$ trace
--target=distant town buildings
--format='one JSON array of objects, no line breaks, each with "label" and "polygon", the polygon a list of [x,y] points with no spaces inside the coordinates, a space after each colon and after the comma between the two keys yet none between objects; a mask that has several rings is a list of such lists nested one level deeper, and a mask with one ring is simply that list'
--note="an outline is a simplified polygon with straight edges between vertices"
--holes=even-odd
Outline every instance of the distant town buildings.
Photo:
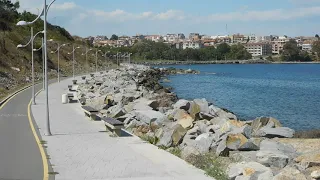
[{"label": "distant town buildings", "polygon": [[165,35],[146,35],[138,34],[134,36],[119,36],[118,40],[110,40],[105,36],[98,36],[94,37],[90,36],[86,38],[87,42],[91,43],[96,46],[126,47],[129,47],[142,40],[148,40],[156,42],[163,42],[170,45],[178,49],[185,49],[189,48],[194,49],[198,49],[206,47],[215,47],[222,43],[226,43],[230,45],[235,44],[242,44],[246,49],[250,53],[254,56],[258,56],[279,55],[283,52],[284,45],[291,39],[296,41],[298,47],[307,52],[312,52],[312,43],[318,39],[314,37],[299,37],[291,38],[286,36],[268,35],[258,36],[254,34],[250,34],[246,35],[238,33],[239,34],[225,35],[200,35],[200,33],[190,33],[187,39],[183,33],[169,33]]},{"label": "distant town buildings", "polygon": [[268,43],[248,43],[243,46],[246,48],[246,49],[253,57],[258,56],[262,56],[271,55],[272,53],[272,45]]}]

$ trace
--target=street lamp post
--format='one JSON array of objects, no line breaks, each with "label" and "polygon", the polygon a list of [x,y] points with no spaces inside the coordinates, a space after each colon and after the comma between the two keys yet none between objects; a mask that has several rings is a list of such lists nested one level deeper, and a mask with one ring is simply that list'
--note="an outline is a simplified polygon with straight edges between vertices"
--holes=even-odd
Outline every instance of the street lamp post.
[{"label": "street lamp post", "polygon": [[45,79],[46,95],[45,99],[46,109],[46,130],[45,135],[50,136],[51,134],[50,128],[49,113],[48,93],[48,86],[47,67],[47,13],[51,6],[55,1],[56,0],[52,0],[52,1],[48,6],[46,0],[44,0],[43,8],[42,13],[40,13],[36,19],[31,22],[21,21],[18,22],[17,25],[28,25],[32,24],[38,20],[41,16],[44,16],[43,20],[44,22],[44,44],[43,44],[45,64]]},{"label": "street lamp post", "polygon": [[33,52],[34,41],[35,37],[39,34],[44,32],[42,31],[41,31],[37,33],[34,36],[33,33],[33,29],[31,26],[31,37],[28,43],[24,45],[21,44],[17,45],[17,48],[23,48],[29,45],[30,44],[31,44],[32,58],[32,102],[34,106],[36,104],[35,99],[35,85],[34,87],[35,82],[34,67],[34,50]]},{"label": "street lamp post", "polygon": [[[107,61],[107,54],[111,52],[109,51],[108,51],[104,53],[105,54],[101,56],[104,56],[105,60],[105,63],[108,64]],[[107,71],[107,68],[106,70],[107,66],[105,66],[105,71]],[[109,65],[108,66],[109,68]]]},{"label": "street lamp post", "polygon": [[89,72],[89,66],[88,62],[87,57],[88,52],[92,50],[93,49],[88,49],[86,46],[86,50],[85,53],[81,54],[84,55],[85,55],[86,64],[87,68],[87,75]]},{"label": "street lamp post", "polygon": [[119,59],[120,57],[118,56],[122,54],[119,52],[118,51],[116,56],[117,58],[117,67],[119,67]]},{"label": "street lamp post", "polygon": [[52,54],[57,52],[58,60],[58,68],[57,72],[58,76],[58,82],[60,82],[60,48],[65,46],[68,44],[64,44],[60,45],[58,42],[57,44],[58,46],[56,51],[51,51]]},{"label": "street lamp post", "polygon": [[70,54],[72,53],[73,57],[73,64],[72,62],[73,68],[73,79],[75,79],[75,54],[74,54],[76,49],[79,49],[81,47],[77,46],[79,47],[74,47],[74,46],[73,44],[73,49],[71,53],[67,53]]},{"label": "street lamp post", "polygon": [[98,71],[98,63],[97,65],[98,59],[98,52],[101,52],[101,50],[96,49],[96,74]]}]

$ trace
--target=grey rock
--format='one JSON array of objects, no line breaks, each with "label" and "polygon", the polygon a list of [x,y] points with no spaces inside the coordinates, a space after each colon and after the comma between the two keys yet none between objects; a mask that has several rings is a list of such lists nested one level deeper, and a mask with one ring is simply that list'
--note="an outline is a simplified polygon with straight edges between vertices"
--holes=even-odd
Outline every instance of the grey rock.
[{"label": "grey rock", "polygon": [[297,156],[296,150],[295,150],[293,146],[285,144],[283,144],[279,142],[272,140],[268,139],[264,139],[266,140],[261,141],[260,146],[260,150],[263,151],[275,151],[273,152],[279,151],[286,155],[287,155],[293,158]]},{"label": "grey rock", "polygon": [[269,128],[271,127],[263,127],[256,131],[257,132],[253,135],[260,137],[266,137],[270,138],[279,137],[283,138],[283,137],[287,138],[291,138],[293,137],[295,132],[294,130],[287,127]]},{"label": "grey rock", "polygon": [[219,156],[228,156],[229,154],[230,149],[227,148],[226,141],[226,136],[224,136],[224,139],[223,137],[219,143],[218,141],[218,145],[216,149],[216,155]]},{"label": "grey rock", "polygon": [[129,123],[129,124],[125,126],[126,129],[130,129],[143,125],[143,123],[141,123],[141,122],[134,119]]},{"label": "grey rock", "polygon": [[255,132],[262,128],[266,126],[266,127],[273,128],[282,127],[281,123],[276,119],[271,117],[261,117],[254,119],[251,125],[253,129],[253,132]]},{"label": "grey rock", "polygon": [[198,126],[201,133],[206,133],[207,132],[207,128],[210,124],[209,121],[205,120],[200,120],[202,121],[197,121],[196,124],[196,126]]},{"label": "grey rock", "polygon": [[179,100],[173,105],[174,109],[181,109],[188,110],[190,106],[190,105],[189,101],[182,99]]},{"label": "grey rock", "polygon": [[163,134],[160,139],[158,143],[156,144],[159,146],[170,147],[172,144],[173,143],[172,136],[174,132],[177,128],[181,127],[182,126],[178,124],[176,125],[172,126],[174,127],[168,127],[170,128],[166,127],[163,131],[164,131]]},{"label": "grey rock", "polygon": [[164,121],[165,119],[166,121],[166,116],[163,114],[157,111],[149,110],[140,110],[138,111],[134,111],[134,113],[136,117],[137,120],[138,118],[138,120],[143,122],[147,124],[150,124],[151,121],[155,121],[156,123],[160,123]]},{"label": "grey rock", "polygon": [[172,134],[172,145],[175,146],[176,146],[181,142],[187,131],[187,130],[183,128],[179,123],[175,128]]},{"label": "grey rock", "polygon": [[117,118],[126,114],[126,111],[120,106],[122,105],[115,105],[117,106],[113,106],[108,109],[109,115],[110,117]]},{"label": "grey rock", "polygon": [[213,134],[217,132],[218,129],[219,131],[220,127],[219,125],[208,125],[210,126],[206,127],[206,131],[204,132],[208,133],[212,133]]},{"label": "grey rock", "polygon": [[258,162],[266,166],[271,167],[283,168],[287,165],[289,161],[289,157],[286,155],[278,151],[259,151],[258,153],[257,151],[256,157]]},{"label": "grey rock", "polygon": [[236,179],[239,175],[241,179],[242,178],[244,178],[240,176],[247,176],[251,178],[249,179],[260,180],[272,180],[273,176],[272,170],[270,168],[263,166],[263,165],[256,162],[242,162],[240,163],[233,163],[229,165],[227,174],[229,179]]},{"label": "grey rock", "polygon": [[212,115],[208,113],[200,112],[199,115],[200,120],[201,119],[210,120],[214,118],[214,116],[212,116]]},{"label": "grey rock", "polygon": [[247,138],[250,139],[252,136],[252,127],[248,125],[245,125],[241,127],[234,127],[231,132],[232,134],[236,134],[241,133]]},{"label": "grey rock", "polygon": [[229,156],[231,160],[232,158],[232,161],[237,162],[243,161],[248,162],[252,162],[252,161],[256,162],[257,161],[256,157],[257,151],[230,151],[230,155]]},{"label": "grey rock", "polygon": [[227,118],[223,117],[216,117],[211,120],[209,121],[214,125],[220,125],[221,126],[225,124],[228,120]]},{"label": "grey rock", "polygon": [[198,126],[194,126],[193,128],[188,130],[186,134],[189,135],[193,135],[197,136],[198,133],[200,133],[200,130]]},{"label": "grey rock", "polygon": [[279,174],[278,174],[271,180],[307,180],[307,179],[303,173],[302,173],[297,169],[293,167],[287,167],[283,169],[282,169]]},{"label": "grey rock", "polygon": [[194,102],[200,106],[200,112],[206,113],[209,114],[209,106],[207,100],[203,98],[204,99],[194,99]]},{"label": "grey rock", "polygon": [[320,179],[320,171],[319,170],[317,171],[313,171],[310,176],[315,179]]},{"label": "grey rock", "polygon": [[187,146],[183,148],[181,152],[181,157],[182,159],[186,159],[188,156],[193,155],[199,155],[200,153],[195,147],[189,146]]},{"label": "grey rock", "polygon": [[153,110],[157,110],[159,107],[159,103],[155,100],[149,100],[148,102],[147,100],[147,105],[151,107]]}]

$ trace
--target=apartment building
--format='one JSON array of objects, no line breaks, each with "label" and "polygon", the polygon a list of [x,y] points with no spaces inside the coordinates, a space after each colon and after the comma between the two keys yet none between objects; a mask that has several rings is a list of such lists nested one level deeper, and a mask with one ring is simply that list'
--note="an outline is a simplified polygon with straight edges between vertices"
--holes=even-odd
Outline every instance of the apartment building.
[{"label": "apartment building", "polygon": [[158,42],[164,38],[160,35],[147,35],[146,34],[145,39],[150,40],[156,42]]},{"label": "apartment building", "polygon": [[163,40],[171,43],[174,42],[178,41],[178,39],[179,39],[177,34],[168,34],[164,36],[163,39]]},{"label": "apartment building", "polygon": [[186,41],[184,42],[183,43],[183,49],[191,48],[192,49],[199,49],[203,47],[203,44],[199,41]]},{"label": "apartment building", "polygon": [[312,50],[312,44],[307,44],[303,43],[302,46],[301,46],[303,51],[311,52]]},{"label": "apartment building", "polygon": [[180,40],[184,40],[185,39],[185,35],[183,33],[179,33],[178,36],[179,41]]},{"label": "apartment building", "polygon": [[272,54],[281,54],[283,50],[283,48],[286,42],[288,42],[290,39],[284,36],[282,37],[278,37],[278,38],[273,40],[272,43]]},{"label": "apartment building", "polygon": [[247,37],[243,35],[239,34],[235,34],[230,37],[231,39],[231,43],[243,43],[247,41]]},{"label": "apartment building", "polygon": [[244,44],[244,45],[246,49],[253,57],[256,56],[262,56],[271,55],[272,53],[272,45],[268,43],[246,43],[248,44]]},{"label": "apartment building", "polygon": [[189,36],[189,40],[200,40],[200,34],[198,33],[190,33]]}]

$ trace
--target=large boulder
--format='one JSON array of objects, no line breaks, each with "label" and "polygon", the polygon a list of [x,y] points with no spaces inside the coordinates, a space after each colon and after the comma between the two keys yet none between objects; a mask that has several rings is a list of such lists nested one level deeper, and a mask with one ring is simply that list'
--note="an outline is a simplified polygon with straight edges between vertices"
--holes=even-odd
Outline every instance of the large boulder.
[{"label": "large boulder", "polygon": [[158,146],[162,146],[167,148],[172,146],[173,140],[172,141],[172,136],[176,129],[181,128],[181,125],[177,124],[175,125],[171,124],[174,126],[170,127],[165,127],[163,130],[162,136],[160,138],[158,143],[157,144]]},{"label": "large boulder", "polygon": [[161,123],[166,120],[166,116],[160,112],[151,110],[137,110],[133,112],[135,115],[137,120],[141,121],[147,124],[150,124],[152,122]]},{"label": "large boulder", "polygon": [[214,138],[212,134],[206,133],[204,133],[200,135],[195,139],[194,143],[194,147],[202,154],[209,152],[211,146],[214,140],[213,140]]},{"label": "large boulder", "polygon": [[122,116],[126,114],[126,112],[124,108],[120,105],[115,105],[117,106],[113,106],[108,109],[108,116],[110,117],[117,118]]},{"label": "large boulder", "polygon": [[281,143],[273,140],[267,139],[263,140],[262,140],[260,144],[260,150],[263,151],[271,151],[275,152],[277,151],[281,152],[286,155],[290,157],[290,158],[294,158],[297,157],[297,153],[293,146],[286,144]]},{"label": "large boulder", "polygon": [[209,111],[209,104],[206,99],[202,98],[204,99],[194,99],[194,101],[198,106],[199,104],[200,110],[200,112],[207,113],[208,115]]},{"label": "large boulder", "polygon": [[229,134],[227,138],[226,143],[227,148],[231,149],[232,150],[245,150],[243,151],[252,150],[259,150],[259,146],[256,145],[252,140],[248,139],[242,134]]},{"label": "large boulder", "polygon": [[290,145],[282,144],[282,143],[267,139],[264,140],[260,142],[260,151],[258,151],[256,157],[258,162],[259,162],[267,166],[272,167],[282,168],[292,163],[293,162],[293,158],[297,157],[297,154],[295,149]]},{"label": "large boulder", "polygon": [[194,102],[190,102],[190,106],[188,110],[188,112],[193,119],[195,119],[198,114],[200,113],[200,106]]},{"label": "large boulder", "polygon": [[225,124],[229,119],[224,117],[215,117],[209,121],[214,125],[218,125],[221,126]]},{"label": "large boulder", "polygon": [[294,161],[301,164],[304,168],[307,168],[316,166],[320,166],[320,150],[318,151],[316,151],[305,153],[295,158]]},{"label": "large boulder", "polygon": [[[228,120],[227,122],[223,124],[219,130],[220,135],[221,134],[224,134],[228,132],[232,132],[234,130],[242,127],[246,124],[242,122],[237,120]],[[238,133],[238,131],[236,131],[232,134],[234,134]]]},{"label": "large boulder", "polygon": [[317,171],[313,171],[310,176],[315,179],[317,180],[320,179],[320,170],[315,170]]},{"label": "large boulder", "polygon": [[200,121],[196,121],[195,123],[197,127],[198,125],[200,132],[201,133],[207,133],[207,127],[210,126],[210,122],[206,120],[202,120]]},{"label": "large boulder", "polygon": [[245,178],[251,180],[249,179],[266,180],[272,180],[273,176],[272,170],[270,168],[263,166],[263,165],[256,162],[243,162],[239,163],[233,163],[229,165],[228,170],[228,178],[231,179],[243,179]]},{"label": "large boulder", "polygon": [[254,133],[254,136],[261,137],[265,137],[272,138],[276,137],[285,138],[291,138],[293,137],[295,132],[294,130],[287,127],[283,127],[271,128],[266,126],[261,128]]},{"label": "large boulder", "polygon": [[179,123],[176,128],[174,130],[172,136],[173,146],[175,146],[179,145],[179,144],[182,140],[187,131],[185,128],[183,128]]},{"label": "large boulder", "polygon": [[190,105],[189,101],[182,99],[179,100],[173,105],[174,109],[183,109],[187,111],[189,109]]},{"label": "large boulder", "polygon": [[192,147],[196,149],[200,154],[204,154],[209,152],[211,145],[213,142],[213,135],[212,135],[208,133],[204,133],[196,137],[196,135],[186,135],[183,141],[180,145],[180,146],[182,149],[186,147]]},{"label": "large boulder", "polygon": [[260,117],[253,120],[253,121],[251,125],[253,129],[253,132],[255,132],[262,128],[263,127],[275,128],[282,127],[281,123],[276,119],[271,117]]},{"label": "large boulder", "polygon": [[185,160],[186,160],[188,156],[193,155],[199,155],[200,153],[195,147],[191,146],[187,146],[183,148],[181,152],[181,158]]},{"label": "large boulder", "polygon": [[272,180],[307,180],[307,179],[304,174],[299,171],[299,170],[294,167],[287,167],[283,169],[282,169],[280,173],[275,176]]},{"label": "large boulder", "polygon": [[179,124],[184,128],[189,128],[193,126],[194,118],[193,118],[185,111],[181,109],[177,110],[177,111],[174,116],[174,120],[176,120],[178,124]]},{"label": "large boulder", "polygon": [[287,165],[289,161],[289,157],[281,152],[277,151],[259,151],[258,153],[257,151],[256,157],[258,162],[266,166],[271,167],[283,168]]}]

